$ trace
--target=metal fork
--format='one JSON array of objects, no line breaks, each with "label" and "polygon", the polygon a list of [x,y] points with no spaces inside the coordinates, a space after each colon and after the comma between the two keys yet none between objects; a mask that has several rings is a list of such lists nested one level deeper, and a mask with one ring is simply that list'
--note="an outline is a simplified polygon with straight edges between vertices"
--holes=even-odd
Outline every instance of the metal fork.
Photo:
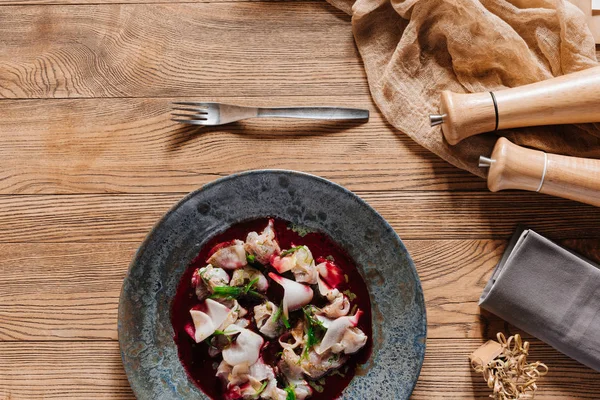
[{"label": "metal fork", "polygon": [[366,120],[369,118],[369,110],[333,107],[298,107],[270,108],[248,107],[224,104],[212,102],[174,102],[172,105],[172,121],[193,125],[212,126],[225,124],[249,118],[266,118],[270,117],[279,118],[294,118],[336,120],[363,119]]}]

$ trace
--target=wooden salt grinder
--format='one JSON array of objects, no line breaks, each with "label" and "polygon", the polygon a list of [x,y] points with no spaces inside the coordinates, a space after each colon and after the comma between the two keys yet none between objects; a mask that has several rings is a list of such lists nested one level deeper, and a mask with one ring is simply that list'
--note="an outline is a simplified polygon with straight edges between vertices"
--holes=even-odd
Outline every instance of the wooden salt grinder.
[{"label": "wooden salt grinder", "polygon": [[525,148],[514,144],[505,138],[499,138],[490,157],[480,156],[479,166],[489,168],[487,181],[489,189],[494,192],[507,189],[516,189],[540,192],[589,204],[600,207],[600,160],[563,156]]}]

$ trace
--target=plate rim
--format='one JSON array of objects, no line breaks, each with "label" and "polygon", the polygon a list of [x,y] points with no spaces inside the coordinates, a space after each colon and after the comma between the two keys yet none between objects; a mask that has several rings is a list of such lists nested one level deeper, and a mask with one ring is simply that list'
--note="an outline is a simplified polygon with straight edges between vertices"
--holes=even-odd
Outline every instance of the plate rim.
[{"label": "plate rim", "polygon": [[215,179],[188,193],[168,209],[152,226],[141,242],[134,254],[128,266],[127,271],[120,290],[117,314],[117,330],[120,356],[124,372],[133,394],[137,398],[135,387],[127,370],[121,337],[122,331],[120,318],[124,301],[125,281],[129,278],[131,270],[139,260],[143,252],[149,244],[151,237],[162,223],[185,203],[199,193],[213,186],[244,176],[265,174],[286,174],[297,175],[317,180],[329,185],[333,185],[338,190],[348,195],[364,206],[371,210],[384,226],[391,232],[403,251],[410,266],[410,272],[413,276],[415,283],[415,290],[417,301],[422,307],[423,311],[420,323],[423,334],[422,351],[419,355],[416,377],[408,393],[409,399],[412,394],[418,382],[422,369],[427,348],[427,335],[428,331],[427,320],[427,310],[421,281],[413,259],[401,238],[387,220],[370,204],[355,193],[340,184],[320,176],[305,172],[287,169],[253,169],[237,172]]}]

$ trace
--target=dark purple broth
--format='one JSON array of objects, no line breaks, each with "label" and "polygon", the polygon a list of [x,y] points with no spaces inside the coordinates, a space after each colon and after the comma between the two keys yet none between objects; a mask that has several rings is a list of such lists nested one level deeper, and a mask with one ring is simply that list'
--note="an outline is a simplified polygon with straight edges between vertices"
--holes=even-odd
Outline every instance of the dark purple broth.
[{"label": "dark purple broth", "polygon": [[[206,395],[215,400],[223,398],[224,388],[220,380],[215,377],[217,367],[222,359],[220,355],[211,359],[208,354],[208,346],[204,343],[196,344],[185,331],[185,325],[192,323],[189,309],[200,304],[191,285],[191,278],[195,269],[205,266],[209,253],[214,246],[222,242],[238,239],[244,241],[248,233],[252,231],[260,232],[267,226],[268,217],[238,224],[210,240],[202,249],[183,275],[172,304],[171,319],[175,334],[174,339],[178,349],[179,357],[188,375]],[[358,352],[352,356],[340,370],[344,376],[336,373],[325,377],[324,390],[320,393],[313,389],[313,400],[328,400],[337,398],[355,375],[356,365],[365,363],[370,356],[372,344],[371,309],[370,299],[366,285],[355,265],[345,252],[325,235],[317,232],[307,234],[303,237],[289,228],[289,223],[282,220],[275,220],[276,236],[282,250],[297,245],[307,245],[316,261],[319,257],[333,256],[336,265],[349,277],[337,287],[341,291],[349,290],[357,296],[351,303],[352,310],[356,304],[364,313],[360,318],[358,327],[368,336],[367,344]],[[271,340],[265,337],[265,342],[269,344],[262,352],[264,361],[271,365],[281,348],[276,338]],[[268,277],[270,285],[267,295],[275,304],[279,304],[283,294],[282,288]],[[250,312],[246,317],[253,321],[250,303],[240,303]],[[268,270],[277,272],[269,266]]]}]

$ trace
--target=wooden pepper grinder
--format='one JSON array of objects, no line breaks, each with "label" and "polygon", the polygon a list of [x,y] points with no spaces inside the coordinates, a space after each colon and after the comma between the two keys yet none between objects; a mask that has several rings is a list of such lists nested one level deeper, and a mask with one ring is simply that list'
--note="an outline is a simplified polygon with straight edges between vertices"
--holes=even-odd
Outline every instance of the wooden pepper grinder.
[{"label": "wooden pepper grinder", "polygon": [[443,91],[441,96],[440,114],[429,115],[431,126],[441,125],[443,134],[450,145],[454,145],[466,138],[477,134],[510,128],[545,125],[600,122],[600,66],[518,87],[492,92],[465,94]]},{"label": "wooden pepper grinder", "polygon": [[499,138],[490,157],[480,156],[479,166],[489,168],[487,181],[489,189],[494,192],[507,189],[517,189],[544,193],[555,196],[566,198],[600,207],[600,160],[563,156],[525,148],[514,144],[505,138]]}]

